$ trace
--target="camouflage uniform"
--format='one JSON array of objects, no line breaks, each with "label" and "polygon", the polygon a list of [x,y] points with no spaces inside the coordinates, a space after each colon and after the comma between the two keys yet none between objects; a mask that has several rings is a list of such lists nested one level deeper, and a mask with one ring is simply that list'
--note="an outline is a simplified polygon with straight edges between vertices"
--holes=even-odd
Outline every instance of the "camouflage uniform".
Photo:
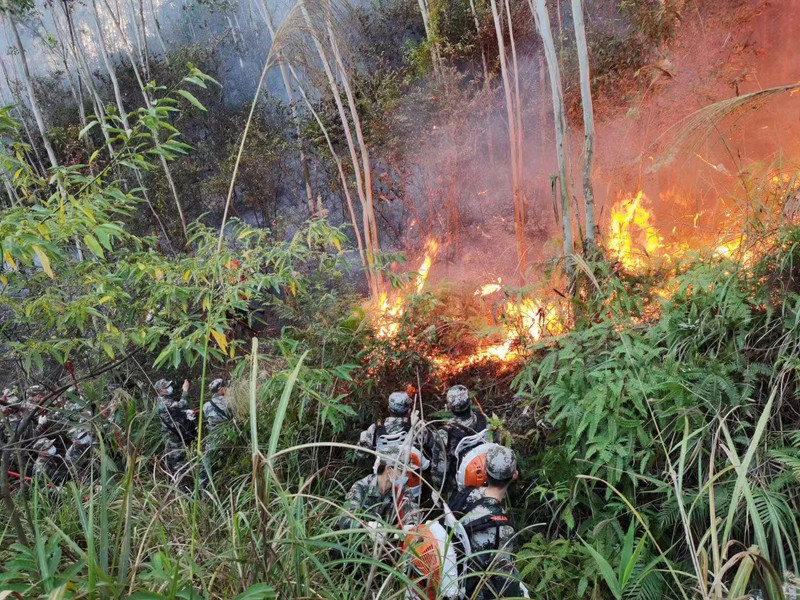
[{"label": "camouflage uniform", "polygon": [[442,491],[442,495],[446,498],[451,497],[457,489],[455,478],[455,470],[457,459],[454,454],[457,443],[455,436],[451,439],[453,432],[457,433],[459,439],[483,431],[487,427],[486,417],[478,411],[473,409],[467,413],[460,415],[456,415],[452,418],[440,429],[436,432],[432,450],[431,471],[431,481],[434,489]]},{"label": "camouflage uniform", "polygon": [[[388,399],[388,405],[390,416],[382,422],[374,423],[366,430],[361,432],[358,445],[369,450],[376,450],[379,436],[395,436],[411,430],[411,421],[408,415],[413,407],[413,401],[405,391],[392,392]],[[369,452],[358,452],[356,456],[360,459],[372,458]]]},{"label": "camouflage uniform", "polygon": [[66,475],[65,470],[65,465],[63,457],[58,452],[54,440],[47,438],[41,438],[34,443],[33,449],[37,454],[33,469],[33,474],[34,478],[41,478],[56,484],[61,483]]},{"label": "camouflage uniform", "polygon": [[[161,420],[162,432],[165,442],[165,461],[168,472],[174,476],[186,467],[186,449],[196,435],[196,419],[193,411],[188,408],[188,393],[183,392],[176,400],[174,391],[171,395],[159,395],[158,402],[158,414]],[[158,391],[172,387],[170,382],[160,380],[154,385]]]},{"label": "camouflage uniform", "polygon": [[[392,526],[413,526],[419,523],[419,507],[413,496],[405,489],[394,504],[395,490],[393,485],[384,495],[380,491],[378,485],[378,475],[370,474],[354,484],[347,495],[343,508],[345,513],[338,521],[338,529],[356,529],[362,527],[362,521],[377,521]],[[398,515],[400,520],[397,524]]]},{"label": "camouflage uniform", "polygon": [[209,472],[218,460],[221,448],[224,442],[224,424],[228,423],[231,418],[226,388],[229,383],[224,380],[218,379],[211,382],[209,388],[213,395],[203,406],[204,452],[203,460],[204,468],[200,479],[205,482],[209,476]]},{"label": "camouflage uniform", "polygon": [[519,582],[520,576],[515,565],[515,556],[519,549],[518,539],[503,506],[494,498],[484,496],[484,488],[471,488],[465,502],[467,509],[466,514],[460,520],[466,531],[470,542],[471,554],[466,563],[470,574],[466,579],[467,597],[479,600],[507,597],[521,597],[523,593]]},{"label": "camouflage uniform", "polygon": [[92,434],[84,428],[73,428],[70,432],[70,437],[72,441],[64,456],[66,465],[72,477],[76,479],[89,461],[92,452],[93,440]]}]

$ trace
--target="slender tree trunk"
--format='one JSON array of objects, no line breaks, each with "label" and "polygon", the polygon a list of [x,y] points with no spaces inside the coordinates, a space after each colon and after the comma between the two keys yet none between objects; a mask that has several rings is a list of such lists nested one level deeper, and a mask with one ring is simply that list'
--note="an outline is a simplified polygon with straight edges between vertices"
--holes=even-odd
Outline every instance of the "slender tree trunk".
[{"label": "slender tree trunk", "polygon": [[430,10],[428,0],[417,0],[419,5],[425,31],[428,42],[431,55],[433,71],[435,76],[439,77],[441,73],[441,59],[431,19]]},{"label": "slender tree trunk", "polygon": [[521,110],[521,97],[519,85],[520,80],[512,18],[510,7],[510,0],[504,0],[508,24],[511,50],[514,85],[514,114],[516,122],[515,126],[516,158],[517,165],[518,187],[515,197],[515,229],[517,237],[520,273],[524,281],[524,275],[527,268],[527,246],[525,236],[525,196],[524,173],[524,137]]},{"label": "slender tree trunk", "polygon": [[119,84],[114,67],[109,57],[101,24],[97,7],[96,0],[91,0],[92,12],[97,30],[100,53],[112,84],[119,116],[126,131],[131,131],[123,101]]},{"label": "slender tree trunk", "polygon": [[370,281],[370,274],[369,265],[364,252],[364,245],[349,188],[346,175],[344,171],[341,159],[336,152],[326,127],[300,84],[300,81],[293,67],[289,64],[292,75],[298,83],[298,91],[303,99],[308,109],[314,118],[323,134],[330,152],[336,163],[343,191],[356,238],[359,255],[366,274]]},{"label": "slender tree trunk", "polygon": [[18,96],[14,91],[14,87],[11,83],[11,79],[5,65],[4,61],[0,58],[0,66],[3,72],[5,80],[13,101],[11,103],[4,100],[4,104],[14,104],[18,119],[22,126],[25,132],[26,138],[33,154],[27,153],[30,162],[35,164],[38,168],[38,172],[42,175],[46,175],[46,170],[38,150],[37,145],[29,128],[27,120],[20,107],[24,105],[23,101]]},{"label": "slender tree trunk", "polygon": [[[279,68],[290,107],[292,119],[294,122],[296,134],[298,139],[301,165],[304,179],[306,198],[309,208],[309,214],[313,217],[316,212],[308,165],[302,143],[302,136],[295,101],[293,89],[285,64],[281,61]],[[263,15],[272,41],[275,37],[275,30],[273,18],[265,1],[263,4]]]},{"label": "slender tree trunk", "polygon": [[551,87],[554,116],[554,127],[559,176],[559,185],[562,215],[563,243],[565,262],[565,268],[571,279],[573,271],[573,264],[572,257],[573,251],[571,214],[567,174],[565,142],[565,134],[566,128],[564,106],[559,65],[551,29],[546,0],[529,0],[531,10],[534,15],[537,27],[542,38]]},{"label": "slender tree trunk", "polygon": [[371,292],[374,298],[378,299],[380,292],[375,268],[373,239],[370,223],[370,208],[368,204],[364,184],[349,120],[343,104],[339,87],[328,60],[327,54],[320,41],[311,18],[305,5],[299,4],[307,25],[312,30],[311,35],[335,101],[347,143],[353,168],[356,186],[362,208],[362,215],[364,234],[365,250],[367,265],[366,273]]},{"label": "slender tree trunk", "polygon": [[149,0],[151,12],[155,26],[156,34],[157,38],[162,49],[163,57],[164,61],[169,65],[168,52],[167,47],[164,40],[160,22],[157,15],[153,0]]},{"label": "slender tree trunk", "polygon": [[[188,227],[182,205],[166,159],[160,155],[160,162],[166,178],[176,206],[181,224],[184,239],[188,242]],[[140,88],[144,103],[148,109],[152,108],[152,103],[147,93],[134,57],[128,49],[126,44],[122,43]],[[119,18],[114,12],[108,4],[108,0],[104,0],[106,5],[109,9],[112,21],[124,42],[126,37]],[[159,141],[158,134],[154,131],[153,136],[154,140],[158,145]]]},{"label": "slender tree trunk", "polygon": [[[147,26],[144,11],[143,0],[138,0],[139,16],[141,23],[141,31],[142,43],[145,65],[145,71],[147,75],[147,80],[150,80],[151,76],[151,72],[149,60],[150,56],[147,38]],[[134,14],[134,20],[136,17],[135,12]]]},{"label": "slender tree trunk", "polygon": [[[374,209],[371,176],[371,162],[368,149],[364,139],[360,120],[352,90],[350,85],[349,78],[336,42],[330,19],[329,13],[327,23],[329,39],[336,63],[339,69],[342,84],[348,103],[361,155],[363,177],[369,220],[372,246],[374,254],[378,252],[380,248],[377,225]],[[380,292],[383,291],[382,279],[376,268],[374,275]],[[374,255],[372,259],[374,264]]]},{"label": "slender tree trunk", "polygon": [[491,0],[491,6],[498,46],[508,125],[511,160],[512,190],[518,258],[518,272],[522,278],[526,267],[526,251],[524,233],[524,228],[519,210],[520,205],[521,185],[519,151],[518,112],[515,105],[516,82],[512,85],[507,59],[501,19],[496,0]]},{"label": "slender tree trunk", "polygon": [[55,168],[59,166],[56,156],[46,131],[46,126],[36,98],[27,61],[25,50],[22,43],[14,16],[7,12],[6,18],[12,32],[19,55],[22,68],[24,84],[28,93],[31,109],[38,127],[51,166]]},{"label": "slender tree trunk", "polygon": [[592,184],[592,174],[594,143],[594,126],[593,105],[591,89],[588,50],[584,22],[582,0],[572,0],[572,8],[580,75],[580,81],[584,128],[584,159],[583,182],[587,250],[591,250],[595,242],[594,199]]}]

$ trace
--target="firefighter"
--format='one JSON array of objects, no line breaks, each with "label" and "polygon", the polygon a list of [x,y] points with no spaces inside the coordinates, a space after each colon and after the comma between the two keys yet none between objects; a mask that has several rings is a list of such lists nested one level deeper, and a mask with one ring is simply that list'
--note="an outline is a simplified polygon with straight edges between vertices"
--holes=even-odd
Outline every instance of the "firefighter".
[{"label": "firefighter", "polygon": [[186,469],[186,449],[197,434],[195,413],[188,408],[188,402],[189,380],[184,380],[181,393],[178,398],[171,381],[160,379],[153,385],[159,397],[158,402],[158,414],[160,418],[165,442],[165,459],[167,470],[173,477],[177,477]]},{"label": "firefighter", "polygon": [[407,448],[402,446],[393,446],[380,453],[378,466],[375,472],[356,482],[347,494],[344,506],[344,513],[339,519],[337,525],[340,530],[361,529],[363,520],[367,520],[366,526],[373,539],[382,539],[383,535],[381,530],[387,527],[402,527],[409,528],[419,524],[419,506],[415,498],[407,489],[408,474],[414,467],[410,460]]},{"label": "firefighter", "polygon": [[39,438],[33,445],[32,449],[36,454],[36,459],[33,468],[33,474],[34,478],[41,478],[48,482],[56,484],[62,483],[66,474],[65,463],[63,458],[60,454],[53,439],[49,438]]},{"label": "firefighter", "polygon": [[231,418],[227,394],[229,384],[227,380],[219,378],[212,381],[209,385],[210,399],[204,403],[203,408],[204,443],[203,468],[201,475],[201,484],[205,483],[209,478],[211,470],[219,458],[220,449],[224,440],[224,424],[229,422]]},{"label": "firefighter", "polygon": [[[413,407],[413,399],[404,391],[397,391],[390,394],[388,400],[389,416],[385,420],[374,423],[367,429],[361,432],[358,445],[369,450],[377,450],[383,440],[387,440],[390,436],[398,438],[401,444],[405,436],[411,429],[411,411]],[[358,458],[368,458],[371,454],[361,451]]]},{"label": "firefighter", "polygon": [[480,600],[509,597],[527,597],[527,591],[520,581],[520,576],[516,566],[516,554],[519,548],[517,536],[503,505],[509,487],[518,477],[516,458],[512,449],[493,444],[486,457],[487,485],[482,488],[467,488],[455,496],[450,504],[450,508],[465,532],[468,540],[469,554],[461,561],[464,569],[465,597]]},{"label": "firefighter", "polygon": [[487,420],[482,411],[474,407],[469,395],[469,391],[464,385],[455,385],[447,391],[447,408],[452,412],[453,416],[437,433],[438,438],[433,445],[432,451],[431,479],[435,490],[440,490],[445,499],[450,498],[456,491],[456,475],[458,464],[457,450],[461,441],[470,436],[487,435]]}]

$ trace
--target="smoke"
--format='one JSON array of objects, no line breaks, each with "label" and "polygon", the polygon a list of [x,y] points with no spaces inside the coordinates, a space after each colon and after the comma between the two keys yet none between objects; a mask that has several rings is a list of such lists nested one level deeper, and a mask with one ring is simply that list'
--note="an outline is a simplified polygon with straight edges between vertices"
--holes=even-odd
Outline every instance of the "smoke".
[{"label": "smoke", "polygon": [[[800,94],[772,99],[759,110],[728,118],[693,152],[680,154],[672,163],[650,172],[686,117],[706,105],[741,94],[800,80],[800,38],[796,34],[800,0],[771,3],[757,0],[688,3],[674,40],[662,48],[613,101],[599,101],[594,178],[598,224],[605,226],[613,203],[621,196],[643,189],[654,211],[656,228],[666,237],[701,239],[713,237],[728,225],[738,198],[746,197],[745,182],[759,170],[792,168],[799,151]],[[468,286],[502,278],[504,283],[519,284],[512,200],[508,128],[499,80],[495,78],[490,89],[484,88],[479,66],[474,66],[476,78],[447,68],[440,79],[420,84],[386,114],[384,126],[401,144],[376,160],[376,196],[383,219],[382,243],[385,250],[404,249],[414,258],[429,236],[447,242],[431,271],[431,281],[451,280]],[[222,64],[218,72],[227,102],[235,106],[251,99],[271,43],[262,15],[266,8],[279,24],[290,7],[287,0],[245,0],[225,6],[179,0],[144,0],[120,5],[122,10],[144,12],[146,47],[154,55],[186,45],[218,45]],[[552,128],[552,106],[539,48],[529,16],[514,25],[517,32],[524,135],[523,173],[529,253],[525,282],[534,282],[559,250],[559,233],[550,181],[556,170]],[[50,37],[55,28],[52,6],[39,1],[36,14],[25,20],[24,41],[34,73],[42,76],[62,68]],[[97,35],[89,5],[74,5],[76,29],[93,69],[101,71]],[[105,37],[116,60],[127,60],[125,51],[138,52],[132,30],[123,39],[111,24],[108,4],[98,0]],[[580,209],[582,127],[572,122],[569,139],[571,191]],[[587,2],[587,21],[596,29],[617,30],[609,2]],[[278,69],[273,69],[266,82],[268,94],[286,99]],[[1,57],[13,80],[17,59],[9,53]],[[567,32],[571,27],[566,10],[553,24]],[[484,39],[489,65],[492,70],[497,50]],[[411,27],[399,36],[415,40],[420,33]],[[377,10],[364,5],[358,11]]]},{"label": "smoke", "polygon": [[[693,248],[741,231],[742,221],[737,216],[751,193],[753,180],[780,172],[796,172],[800,155],[800,94],[785,94],[765,102],[758,110],[750,109],[722,120],[697,147],[679,153],[672,161],[654,169],[680,131],[683,120],[704,106],[751,92],[800,81],[800,39],[797,35],[799,0],[774,3],[732,0],[728,2],[692,4],[683,16],[676,36],[640,71],[621,103],[599,102],[594,175],[597,220],[602,230],[607,225],[611,208],[621,197],[643,190],[653,213],[653,224],[667,241],[681,241]],[[448,230],[447,189],[454,178],[462,236],[454,240],[431,271],[432,281],[452,280],[473,287],[501,276],[506,283],[519,284],[512,212],[508,140],[501,90],[489,98],[479,98],[476,103],[490,106],[484,115],[474,106],[463,107],[468,119],[452,118],[437,125],[438,136],[432,134],[421,148],[408,149],[406,157],[419,166],[414,189],[426,225]],[[524,60],[522,69],[525,145],[525,175],[531,267],[524,281],[535,283],[548,261],[559,254],[559,236],[549,178],[556,172],[550,97],[537,49],[532,49]],[[581,173],[582,125],[571,123],[569,141],[572,192],[578,211],[582,204]],[[433,234],[415,225],[405,243],[413,249],[425,235]],[[429,210],[431,189],[445,198],[438,209]],[[590,6],[587,20],[597,22],[604,10],[601,5],[594,15]]]}]

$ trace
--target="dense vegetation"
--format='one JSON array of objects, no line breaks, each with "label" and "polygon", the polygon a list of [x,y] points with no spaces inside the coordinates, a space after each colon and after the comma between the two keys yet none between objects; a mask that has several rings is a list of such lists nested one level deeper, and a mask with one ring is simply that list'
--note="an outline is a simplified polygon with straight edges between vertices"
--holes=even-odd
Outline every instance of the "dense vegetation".
[{"label": "dense vegetation", "polygon": [[[517,565],[534,598],[782,598],[800,570],[800,418],[797,381],[800,352],[800,230],[782,211],[796,189],[794,179],[776,191],[767,168],[748,164],[742,245],[729,257],[699,253],[626,271],[602,245],[587,244],[572,273],[556,260],[548,281],[564,297],[561,335],[517,342],[518,359],[502,366],[488,360],[448,373],[433,359],[495,334],[476,318],[473,293],[451,285],[409,295],[394,338],[376,335],[374,306],[363,297],[403,280],[389,267],[404,259],[395,249],[412,219],[421,233],[458,243],[476,217],[458,204],[455,188],[484,188],[473,159],[445,151],[481,134],[471,153],[505,169],[512,155],[487,124],[500,97],[499,56],[490,4],[428,2],[426,20],[409,3],[383,3],[351,20],[326,23],[311,15],[302,27],[273,30],[272,16],[263,15],[277,47],[268,66],[283,73],[290,104],[271,96],[235,102],[220,83],[221,46],[200,44],[112,57],[108,74],[91,74],[74,39],[49,40],[68,71],[34,78],[26,104],[22,83],[7,81],[15,105],[0,109],[0,164],[5,189],[0,210],[0,387],[46,383],[45,412],[74,384],[97,439],[94,458],[81,476],[58,486],[10,472],[28,450],[4,418],[0,478],[0,598],[401,598],[410,582],[395,545],[358,545],[363,533],[335,530],[345,491],[366,469],[353,457],[354,432],[380,416],[387,392],[413,384],[431,421],[445,416],[441,399],[446,385],[457,381],[476,389],[500,439],[517,449],[522,472],[509,504],[522,541]],[[224,454],[208,486],[198,483],[203,433],[190,451],[193,472],[177,483],[165,471],[152,380],[190,378],[195,406],[203,407],[210,379],[229,375],[236,417],[225,429]],[[616,27],[588,23],[593,90],[601,111],[612,111],[640,86],[634,75],[675,31],[683,2],[611,2]],[[531,4],[506,2],[507,20],[498,26],[522,52],[538,53]],[[571,34],[562,32],[559,42],[568,123],[580,126],[581,96]],[[358,22],[358,34],[342,35],[342,60],[334,42],[315,55],[308,32]],[[2,7],[7,22],[34,26],[29,4]],[[528,238],[551,233],[542,221],[523,223]],[[64,76],[76,92],[89,83],[83,105],[64,93]],[[329,58],[340,70],[326,82],[320,66]],[[37,97],[48,126],[33,114]],[[504,194],[516,196],[516,184],[502,183]],[[504,293],[529,297],[533,288],[523,288]],[[411,150],[428,144],[434,149],[418,156]],[[231,9],[210,3],[212,15]],[[121,38],[129,25],[113,22]]]}]

